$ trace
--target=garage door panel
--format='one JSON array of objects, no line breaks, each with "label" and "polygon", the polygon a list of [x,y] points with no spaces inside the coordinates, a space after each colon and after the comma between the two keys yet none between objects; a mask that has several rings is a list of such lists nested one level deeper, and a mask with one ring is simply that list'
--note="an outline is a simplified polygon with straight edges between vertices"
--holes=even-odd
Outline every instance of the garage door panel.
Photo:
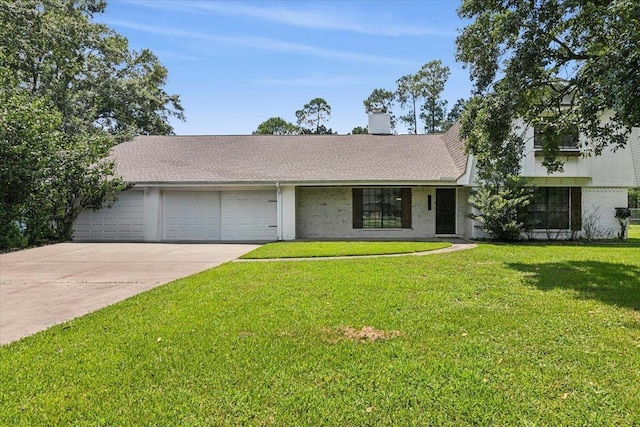
[{"label": "garage door panel", "polygon": [[118,194],[117,201],[110,207],[105,207],[96,211],[89,209],[82,211],[74,224],[73,240],[108,241],[112,240],[125,241],[138,241],[143,240],[144,194],[140,191],[129,191]]},{"label": "garage door panel", "polygon": [[221,194],[222,225],[221,236],[222,240],[277,240],[277,207],[275,191],[228,191]]},{"label": "garage door panel", "polygon": [[220,192],[200,192],[168,191],[163,193],[163,240],[207,241],[220,239]]}]

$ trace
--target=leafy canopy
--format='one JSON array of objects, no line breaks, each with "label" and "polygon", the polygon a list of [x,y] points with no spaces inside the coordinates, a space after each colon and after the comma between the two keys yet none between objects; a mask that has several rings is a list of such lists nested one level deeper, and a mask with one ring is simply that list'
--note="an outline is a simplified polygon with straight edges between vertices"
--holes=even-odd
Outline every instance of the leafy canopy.
[{"label": "leafy canopy", "polygon": [[297,118],[297,122],[302,128],[302,133],[319,134],[330,134],[332,133],[331,129],[326,128],[323,123],[329,120],[331,113],[331,106],[322,98],[314,98],[308,103],[304,105],[302,109],[295,112]]},{"label": "leafy canopy", "polygon": [[442,124],[442,131],[445,132],[461,119],[464,110],[467,102],[467,100],[463,98],[459,98],[454,104],[449,112],[448,112],[444,121]]},{"label": "leafy canopy", "polygon": [[351,134],[355,135],[358,134],[368,134],[368,129],[365,127],[357,126],[352,129]]},{"label": "leafy canopy", "polygon": [[72,234],[73,222],[82,209],[100,207],[126,186],[121,179],[116,178],[114,162],[105,159],[111,147],[138,134],[165,134],[174,132],[168,118],[184,119],[178,95],[169,95],[164,89],[168,72],[149,50],[129,51],[127,40],[105,25],[93,22],[94,15],[105,11],[106,3],[100,0],[23,0],[0,3],[0,134],[1,154],[0,248],[68,239]]},{"label": "leafy canopy", "polygon": [[[401,107],[408,109],[407,113],[399,118],[408,126],[410,133],[417,133],[418,127],[418,115],[425,121],[425,132],[434,132],[439,130],[445,115],[446,101],[441,100],[440,97],[450,73],[449,67],[443,65],[439,59],[425,63],[417,73],[403,76],[397,80],[396,98]],[[422,113],[418,114],[421,102],[423,104],[421,108]]]},{"label": "leafy canopy", "polygon": [[[587,154],[599,155],[607,145],[615,148],[624,146],[631,127],[640,125],[640,18],[640,3],[635,0],[607,0],[593,1],[557,0],[464,0],[458,11],[460,17],[472,21],[457,38],[457,56],[470,70],[476,92],[482,95],[493,93],[508,104],[513,117],[522,118],[527,125],[535,125],[543,114],[553,116],[555,133],[560,134],[576,128],[582,136],[580,148]],[[544,163],[550,173],[563,167],[557,159],[558,147],[547,147]],[[602,115],[604,111],[610,113],[610,117]]]},{"label": "leafy canopy", "polygon": [[[558,158],[560,136],[577,131],[580,135],[579,148],[587,155],[599,155],[605,147],[624,147],[632,126],[640,125],[640,38],[640,2],[633,0],[576,1],[572,0],[464,0],[458,11],[461,18],[472,21],[457,38],[457,58],[469,68],[477,96],[468,103],[463,113],[461,133],[467,142],[467,150],[477,157],[479,189],[470,202],[480,212],[476,216],[486,231],[501,239],[515,238],[523,225],[518,221],[517,212],[525,207],[529,200],[523,181],[519,176],[526,127],[544,124],[543,161],[549,174],[562,169],[562,162]],[[513,128],[514,119],[522,119],[525,129]]]},{"label": "leafy canopy", "polygon": [[470,198],[470,205],[477,210],[470,216],[479,222],[482,231],[499,240],[516,240],[525,229],[526,223],[520,212],[530,203],[531,194],[525,179],[520,176],[521,168],[521,159],[524,148],[524,139],[515,132],[519,129],[512,127],[512,112],[509,107],[500,97],[491,94],[484,97],[473,97],[467,102],[461,122],[460,134],[466,140],[467,150],[475,154],[477,167],[478,189]]},{"label": "leafy canopy", "polygon": [[296,135],[300,133],[300,128],[293,124],[287,121],[280,117],[272,117],[263,122],[259,124],[257,130],[252,133],[255,135]]}]

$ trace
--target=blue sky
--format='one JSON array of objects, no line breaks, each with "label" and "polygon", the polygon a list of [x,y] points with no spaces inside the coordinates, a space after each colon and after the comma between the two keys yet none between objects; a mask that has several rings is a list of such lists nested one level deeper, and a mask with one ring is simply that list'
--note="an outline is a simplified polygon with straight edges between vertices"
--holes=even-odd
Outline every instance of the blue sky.
[{"label": "blue sky", "polygon": [[[106,13],[95,18],[128,38],[131,49],[150,48],[169,70],[168,92],[180,94],[187,122],[171,121],[177,134],[251,134],[263,120],[276,115],[295,123],[295,112],[315,97],[324,98],[332,108],[331,120],[325,125],[342,134],[350,132],[356,126],[367,126],[367,119],[362,102],[376,88],[394,90],[396,80],[404,75],[417,72],[424,63],[439,59],[452,70],[443,95],[451,107],[458,98],[469,96],[472,87],[468,71],[455,61],[455,37],[464,24],[455,13],[460,1],[451,0],[407,1],[383,1],[267,2],[160,0],[133,1],[109,0]],[[407,131],[402,127],[398,127],[399,134]]]}]

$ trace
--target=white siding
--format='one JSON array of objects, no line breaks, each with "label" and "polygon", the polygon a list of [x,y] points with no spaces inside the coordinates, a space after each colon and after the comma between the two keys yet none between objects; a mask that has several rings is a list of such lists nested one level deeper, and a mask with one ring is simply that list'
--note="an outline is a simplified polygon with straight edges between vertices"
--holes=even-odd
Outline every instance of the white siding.
[{"label": "white siding", "polygon": [[635,171],[635,177],[636,181],[635,186],[640,186],[640,128],[633,128],[630,139],[630,149],[632,157],[632,161]]},{"label": "white siding", "polygon": [[[596,221],[596,228],[601,231],[595,238],[605,238],[616,237],[620,227],[618,220],[615,217],[615,207],[627,207],[628,203],[627,193],[627,189],[615,188],[583,188],[582,193],[582,217],[583,228],[588,221],[592,220]],[[597,215],[597,219],[591,219]]]},{"label": "white siding", "polygon": [[219,240],[221,227],[220,216],[220,192],[169,191],[165,191],[162,196],[162,207],[163,241],[204,241]]},{"label": "white siding", "polygon": [[281,189],[278,210],[278,226],[280,229],[280,233],[278,237],[284,240],[296,240],[296,186],[283,186]]},{"label": "white siding", "polygon": [[470,238],[472,234],[472,221],[469,215],[471,212],[471,207],[468,202],[470,195],[470,188],[457,188],[457,234],[466,238]]},{"label": "white siding", "polygon": [[532,126],[524,130],[522,121],[515,122],[524,131],[525,145],[522,174],[523,176],[555,179],[564,178],[581,178],[588,181],[587,186],[598,187],[633,187],[637,181],[638,169],[640,165],[640,143],[638,139],[638,129],[634,129],[625,148],[614,150],[608,147],[603,149],[601,155],[589,157],[577,156],[559,156],[560,160],[564,161],[564,171],[548,174],[546,168],[542,165],[543,157],[537,156],[534,147],[534,130]]},{"label": "white siding", "polygon": [[74,224],[73,240],[106,241],[143,241],[143,219],[144,215],[143,202],[144,195],[142,191],[127,191],[119,194],[116,201],[111,208],[105,207],[96,211],[89,209],[82,211]]}]

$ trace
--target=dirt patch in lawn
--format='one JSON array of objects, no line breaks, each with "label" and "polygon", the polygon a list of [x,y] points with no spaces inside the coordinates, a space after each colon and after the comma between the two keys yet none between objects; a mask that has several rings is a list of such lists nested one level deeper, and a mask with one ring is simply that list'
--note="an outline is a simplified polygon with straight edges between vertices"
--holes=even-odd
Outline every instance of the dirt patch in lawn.
[{"label": "dirt patch in lawn", "polygon": [[325,329],[325,331],[327,338],[331,343],[335,343],[343,341],[363,342],[374,342],[382,340],[388,340],[402,336],[401,331],[393,330],[388,331],[379,329],[370,326],[366,326],[358,330],[358,329],[351,327],[340,327],[336,329]]}]

